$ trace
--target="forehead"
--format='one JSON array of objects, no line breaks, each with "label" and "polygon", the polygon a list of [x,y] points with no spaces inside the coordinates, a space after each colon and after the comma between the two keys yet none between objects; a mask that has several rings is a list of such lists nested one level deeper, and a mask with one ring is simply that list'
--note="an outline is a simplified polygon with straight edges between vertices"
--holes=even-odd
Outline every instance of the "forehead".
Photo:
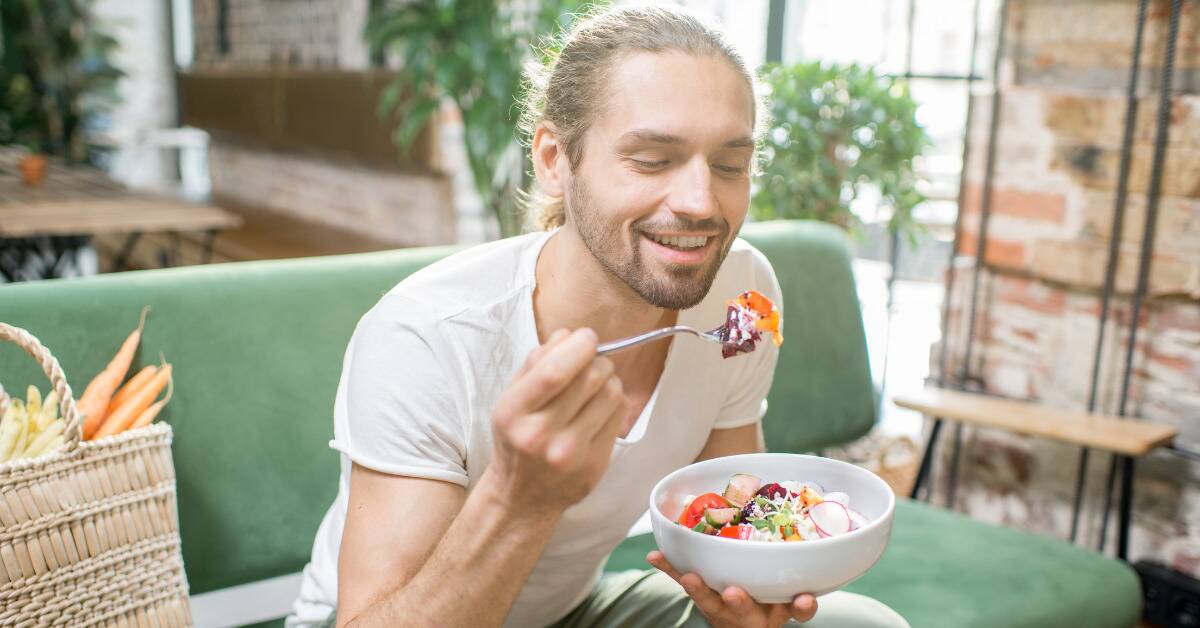
[{"label": "forehead", "polygon": [[616,59],[608,75],[601,112],[591,128],[596,134],[616,138],[631,129],[644,128],[681,137],[688,142],[700,144],[721,144],[730,140],[751,135],[754,125],[754,98],[747,81],[726,58],[714,55],[695,55],[678,51],[667,51],[659,53],[639,52],[622,55]]}]

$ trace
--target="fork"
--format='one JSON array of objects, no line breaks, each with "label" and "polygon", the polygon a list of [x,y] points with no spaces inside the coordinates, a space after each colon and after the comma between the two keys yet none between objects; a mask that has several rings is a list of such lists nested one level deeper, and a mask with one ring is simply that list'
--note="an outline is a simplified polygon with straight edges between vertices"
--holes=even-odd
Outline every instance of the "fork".
[{"label": "fork", "polygon": [[656,341],[677,334],[689,334],[719,344],[725,344],[719,335],[722,326],[707,332],[701,332],[688,326],[676,325],[676,326],[661,328],[637,335],[613,341],[599,345],[597,349],[597,354],[604,355],[622,351],[643,344]]}]

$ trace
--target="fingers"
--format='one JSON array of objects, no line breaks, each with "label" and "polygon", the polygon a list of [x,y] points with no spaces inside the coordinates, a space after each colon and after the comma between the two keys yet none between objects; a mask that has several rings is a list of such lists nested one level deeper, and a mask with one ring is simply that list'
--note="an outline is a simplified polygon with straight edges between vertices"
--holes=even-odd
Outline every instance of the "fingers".
[{"label": "fingers", "polygon": [[737,587],[729,586],[721,593],[721,597],[725,604],[737,613],[742,614],[752,612],[755,608],[755,604],[745,592],[745,591]]},{"label": "fingers", "polygon": [[571,459],[609,425],[620,420],[628,411],[628,405],[623,394],[620,380],[614,376],[610,376],[599,391],[594,394],[577,414],[554,436],[547,449],[547,459],[551,464],[559,465]]},{"label": "fingers", "polygon": [[678,582],[682,575],[674,569],[672,565],[666,561],[665,557],[661,551],[655,550],[648,553],[645,560],[651,565],[663,572],[677,582]]},{"label": "fingers", "polygon": [[602,444],[611,444],[615,441],[616,437],[630,427],[629,422],[637,418],[630,416],[630,405],[628,400],[622,392],[618,392],[618,397],[616,405],[604,421],[597,425],[597,428],[593,435],[593,440]]},{"label": "fingers", "polygon": [[649,553],[646,558],[648,563],[662,571],[682,586],[686,593],[694,600],[701,611],[707,617],[712,618],[717,617],[725,612],[724,603],[721,596],[707,586],[697,574],[691,573],[680,575],[666,560],[662,553],[656,550]]},{"label": "fingers", "polygon": [[802,594],[795,598],[789,609],[791,617],[801,622],[806,622],[811,620],[815,616],[818,606],[816,598],[812,595],[808,594]]},{"label": "fingers", "polygon": [[[551,426],[565,425],[578,417],[587,403],[595,396],[609,396],[620,393],[620,383],[614,374],[614,364],[606,357],[597,357],[592,360],[591,364],[583,369],[566,388],[559,393],[543,410]],[[616,390],[611,389],[615,386]]]},{"label": "fingers", "polygon": [[707,586],[699,575],[694,573],[686,573],[678,581],[685,591],[707,617],[716,618],[727,612],[721,595]]},{"label": "fingers", "polygon": [[528,368],[524,374],[516,378],[498,401],[495,414],[502,421],[507,417],[517,417],[539,410],[570,385],[581,371],[591,363],[595,356],[597,337],[594,331],[585,328],[569,333],[551,346],[546,347],[536,356],[536,360],[528,360]]},{"label": "fingers", "polygon": [[558,344],[571,333],[566,329],[560,328],[552,333],[547,339],[545,343],[536,347],[530,352],[522,366],[517,373],[518,378],[528,372],[541,358],[550,349]]},{"label": "fingers", "polygon": [[721,616],[744,618],[753,617],[765,617],[766,626],[783,626],[790,618],[805,623],[815,616],[817,609],[817,602],[814,596],[807,594],[798,595],[791,604],[760,604],[753,600],[745,590],[735,586],[728,586],[719,594],[708,587],[698,575],[693,573],[681,574],[669,563],[660,551],[655,550],[649,553],[646,558],[647,562],[667,575],[680,584],[705,615],[711,619]]}]

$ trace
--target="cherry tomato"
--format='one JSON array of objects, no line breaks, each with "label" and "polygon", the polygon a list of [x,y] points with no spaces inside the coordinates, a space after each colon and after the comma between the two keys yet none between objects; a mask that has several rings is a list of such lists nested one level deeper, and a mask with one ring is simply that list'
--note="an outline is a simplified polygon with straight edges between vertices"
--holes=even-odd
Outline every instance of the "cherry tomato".
[{"label": "cherry tomato", "polygon": [[728,526],[720,530],[718,536],[729,538],[744,540],[748,540],[750,537],[754,526],[744,524],[733,526]]},{"label": "cherry tomato", "polygon": [[715,493],[706,493],[695,498],[683,511],[677,521],[681,524],[689,528],[695,527],[703,518],[707,508],[726,508],[730,507],[730,503],[720,495]]}]

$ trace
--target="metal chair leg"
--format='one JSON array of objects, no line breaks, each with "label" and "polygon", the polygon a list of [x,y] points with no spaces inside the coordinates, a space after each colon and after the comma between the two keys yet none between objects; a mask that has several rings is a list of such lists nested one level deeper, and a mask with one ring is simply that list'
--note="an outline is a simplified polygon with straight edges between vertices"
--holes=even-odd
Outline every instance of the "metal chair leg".
[{"label": "metal chair leg", "polygon": [[959,480],[962,446],[963,425],[960,423],[956,423],[953,435],[951,461],[948,473],[945,497],[946,497],[946,508],[950,510],[955,510],[957,486]]},{"label": "metal chair leg", "polygon": [[939,435],[942,428],[943,419],[935,417],[934,422],[922,458],[915,481],[909,495],[910,499],[916,499],[921,488],[927,482],[931,482],[932,469],[931,469],[933,453],[934,453]]},{"label": "metal chair leg", "polygon": [[1128,561],[1128,554],[1129,540],[1131,528],[1131,517],[1133,494],[1133,484],[1135,468],[1134,458],[1130,456],[1122,456],[1122,477],[1121,498],[1119,508],[1117,557],[1122,560]]},{"label": "metal chair leg", "polygon": [[202,261],[203,264],[209,264],[212,258],[217,230],[208,230],[205,235],[204,246]]},{"label": "metal chair leg", "polygon": [[142,233],[135,231],[128,236],[114,263],[113,271],[118,272],[124,270],[129,257]]}]

